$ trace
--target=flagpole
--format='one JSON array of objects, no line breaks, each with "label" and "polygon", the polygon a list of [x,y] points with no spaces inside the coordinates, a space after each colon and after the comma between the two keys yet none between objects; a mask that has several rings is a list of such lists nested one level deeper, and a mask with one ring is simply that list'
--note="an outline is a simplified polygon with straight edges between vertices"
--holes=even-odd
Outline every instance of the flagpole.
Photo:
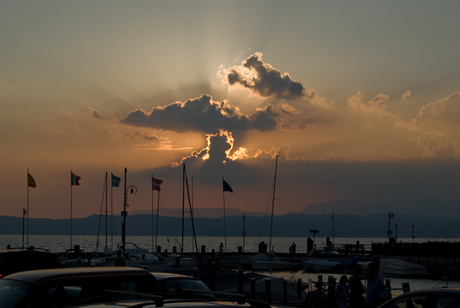
[{"label": "flagpole", "polygon": [[22,231],[22,248],[24,251],[24,227],[25,223],[24,222],[26,211],[26,210],[23,206],[23,223],[22,228],[23,226]]},{"label": "flagpole", "polygon": [[[226,233],[226,222],[225,205],[225,191],[223,188],[223,204],[224,220],[224,229],[225,245],[225,253],[227,252],[227,248]],[[222,182],[224,182],[224,176],[222,176]]]},{"label": "flagpole", "polygon": [[[152,253],[156,253],[155,252],[154,246],[155,248],[153,241],[153,181],[152,183]],[[152,175],[152,182],[153,180],[153,173]]]},{"label": "flagpole", "polygon": [[71,187],[70,194],[70,234],[71,232],[70,237],[71,235],[70,239],[71,247],[70,245],[71,250],[73,246],[72,237],[72,206],[72,179],[72,169],[71,171],[71,180],[70,189]]},{"label": "flagpole", "polygon": [[158,195],[157,208],[157,215],[156,220],[157,218],[156,227],[156,231],[155,235],[156,233],[155,242],[155,248],[157,247],[158,243],[157,239],[158,235],[158,226],[159,212],[160,196],[160,191],[158,191]]},{"label": "flagpole", "polygon": [[29,166],[27,169],[27,246],[25,247],[29,247],[29,186],[28,182],[29,172]]},{"label": "flagpole", "polygon": [[185,201],[185,163],[183,163],[183,175],[182,200],[182,240],[181,245],[182,243],[181,249],[181,253],[185,252],[184,251],[184,217],[185,211],[184,207]]},{"label": "flagpole", "polygon": [[113,173],[111,173],[111,249],[113,252]]},{"label": "flagpole", "polygon": [[105,248],[103,249],[108,249],[108,210],[108,172],[106,172],[105,179],[105,210],[106,214],[105,221],[105,243]]}]

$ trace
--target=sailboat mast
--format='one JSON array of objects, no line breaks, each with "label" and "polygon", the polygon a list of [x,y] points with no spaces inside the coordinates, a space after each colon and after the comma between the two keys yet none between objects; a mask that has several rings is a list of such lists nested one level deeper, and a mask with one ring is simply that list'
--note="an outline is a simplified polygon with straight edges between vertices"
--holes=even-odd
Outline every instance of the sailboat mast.
[{"label": "sailboat mast", "polygon": [[269,247],[269,259],[271,258],[272,244],[272,234],[273,222],[274,206],[275,196],[276,184],[277,166],[278,157],[279,155],[276,156],[275,165],[274,181],[273,188],[272,209],[271,216],[270,234]]}]

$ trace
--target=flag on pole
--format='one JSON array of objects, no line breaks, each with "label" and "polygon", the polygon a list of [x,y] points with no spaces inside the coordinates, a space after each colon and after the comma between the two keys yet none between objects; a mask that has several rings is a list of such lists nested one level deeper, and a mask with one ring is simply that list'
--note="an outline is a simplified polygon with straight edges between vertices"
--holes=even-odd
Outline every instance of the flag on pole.
[{"label": "flag on pole", "polygon": [[160,186],[163,182],[163,180],[157,179],[156,179],[152,177],[152,190],[155,190],[159,191],[161,190]]},{"label": "flag on pole", "polygon": [[74,185],[79,186],[79,181],[81,178],[81,177],[75,174],[74,175],[71,171],[71,185]]},{"label": "flag on pole", "polygon": [[32,176],[28,173],[28,186],[34,188],[36,188],[36,183]]},{"label": "flag on pole", "polygon": [[230,185],[224,180],[223,181],[223,191],[226,192],[224,191],[228,191],[232,193],[233,193],[233,191]]},{"label": "flag on pole", "polygon": [[112,174],[112,187],[119,187],[119,186],[121,179],[121,178],[116,176]]}]

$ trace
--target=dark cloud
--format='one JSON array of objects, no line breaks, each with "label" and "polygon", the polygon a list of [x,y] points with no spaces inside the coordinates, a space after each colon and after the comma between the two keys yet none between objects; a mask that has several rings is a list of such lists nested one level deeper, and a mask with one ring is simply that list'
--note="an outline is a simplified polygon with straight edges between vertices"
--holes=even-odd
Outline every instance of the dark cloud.
[{"label": "dark cloud", "polygon": [[138,109],[129,113],[127,117],[121,120],[125,124],[142,127],[149,127],[166,131],[185,132],[191,131],[196,132],[211,133],[215,133],[221,130],[225,130],[235,132],[242,132],[250,130],[269,131],[275,129],[277,122],[275,118],[278,116],[278,111],[268,106],[257,110],[253,113],[249,115],[242,114],[237,107],[231,106],[227,101],[217,102],[212,100],[211,96],[207,95],[202,95],[201,97],[187,100],[186,102],[176,102],[163,107],[154,107],[149,113]]},{"label": "dark cloud", "polygon": [[315,95],[315,91],[311,89],[307,89],[301,82],[297,82],[293,80],[288,73],[282,73],[269,64],[262,62],[262,53],[255,53],[243,62],[242,66],[236,66],[228,70],[226,76],[226,81],[231,85],[239,84],[249,89],[253,92],[263,97],[294,99],[313,98]]},{"label": "dark cloud", "polygon": [[101,116],[98,110],[95,109],[91,107],[89,107],[90,110],[93,117],[97,118],[101,118]]}]

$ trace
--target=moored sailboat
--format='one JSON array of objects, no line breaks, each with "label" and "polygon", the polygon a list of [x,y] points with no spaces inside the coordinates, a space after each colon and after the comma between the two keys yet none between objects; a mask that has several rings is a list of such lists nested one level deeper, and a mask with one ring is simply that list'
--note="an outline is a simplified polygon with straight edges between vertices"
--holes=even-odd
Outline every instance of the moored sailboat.
[{"label": "moored sailboat", "polygon": [[279,155],[277,155],[275,161],[275,168],[273,189],[272,200],[271,220],[270,229],[269,251],[268,255],[260,253],[253,257],[252,258],[252,269],[260,271],[279,270],[291,270],[296,269],[300,267],[300,265],[296,263],[288,262],[283,261],[274,255],[271,249],[272,245],[272,235],[273,223],[274,207],[276,184],[277,168],[277,164]]}]

